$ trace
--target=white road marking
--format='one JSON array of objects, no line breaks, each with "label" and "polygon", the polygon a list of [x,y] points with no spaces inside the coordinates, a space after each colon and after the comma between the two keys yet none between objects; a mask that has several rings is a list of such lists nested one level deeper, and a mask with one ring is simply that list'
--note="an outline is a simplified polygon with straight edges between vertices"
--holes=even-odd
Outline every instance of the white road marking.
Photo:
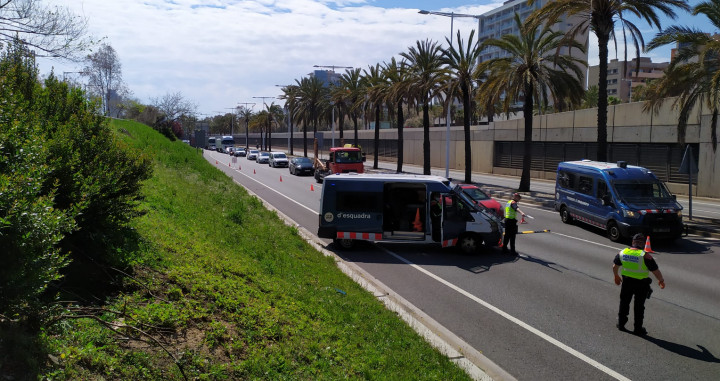
[{"label": "white road marking", "polygon": [[598,362],[548,335],[500,309],[442,278],[397,254],[383,247],[377,246],[383,251],[423,273],[482,306],[494,312],[534,334],[568,353],[601,371],[618,380],[631,380]]}]

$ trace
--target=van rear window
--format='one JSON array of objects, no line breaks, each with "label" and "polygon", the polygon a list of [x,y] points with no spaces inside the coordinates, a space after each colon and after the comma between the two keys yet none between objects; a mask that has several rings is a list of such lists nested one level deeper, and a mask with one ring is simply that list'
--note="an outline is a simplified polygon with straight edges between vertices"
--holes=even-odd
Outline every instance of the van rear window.
[{"label": "van rear window", "polygon": [[381,210],[381,193],[357,192],[339,192],[337,195],[336,210],[340,212],[371,212]]}]

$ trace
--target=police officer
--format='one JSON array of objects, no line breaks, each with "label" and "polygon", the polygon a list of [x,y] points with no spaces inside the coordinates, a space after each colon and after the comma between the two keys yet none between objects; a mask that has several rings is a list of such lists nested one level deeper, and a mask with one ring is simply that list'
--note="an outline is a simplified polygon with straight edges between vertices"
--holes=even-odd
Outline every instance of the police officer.
[{"label": "police officer", "polygon": [[[512,199],[507,202],[505,207],[504,214],[505,235],[504,236],[502,253],[509,253],[513,255],[517,255],[515,243],[515,239],[518,231],[517,220],[517,213],[524,217],[526,215],[517,207],[522,195],[518,193],[514,193]],[[508,249],[508,244],[512,245],[509,251]]]},{"label": "police officer", "polygon": [[[657,264],[650,254],[641,249],[645,241],[645,235],[637,233],[633,236],[631,247],[622,250],[614,257],[612,270],[614,274],[614,281],[616,285],[621,285],[620,301],[617,328],[622,331],[626,331],[625,325],[628,320],[631,299],[634,297],[634,334],[643,336],[648,333],[643,326],[645,300],[650,297],[651,290],[650,286],[652,282],[649,276],[650,271],[657,278],[660,288],[664,289],[665,285],[663,276],[659,269]],[[621,277],[618,272],[622,266]]]}]

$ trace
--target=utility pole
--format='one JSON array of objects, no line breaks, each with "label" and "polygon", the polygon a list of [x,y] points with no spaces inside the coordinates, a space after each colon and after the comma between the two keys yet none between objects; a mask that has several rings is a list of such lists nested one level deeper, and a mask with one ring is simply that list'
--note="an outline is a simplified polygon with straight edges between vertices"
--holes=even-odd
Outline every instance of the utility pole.
[{"label": "utility pole", "polygon": [[[263,105],[267,110],[265,99],[273,99],[276,97],[266,96],[254,96],[251,98],[262,99],[263,103]],[[261,140],[263,144],[262,144],[264,149],[268,150],[268,145],[272,146],[271,145],[271,143],[265,141],[264,137],[261,131]],[[268,122],[270,122],[271,115],[268,108]],[[268,132],[271,127],[271,123],[268,123]],[[266,134],[267,136],[267,131]]]},{"label": "utility pole", "polygon": [[248,149],[249,147],[249,118],[248,105],[253,105],[254,107],[255,103],[238,103],[238,105],[243,105],[246,111],[246,143],[245,148]]},{"label": "utility pole", "polygon": [[[231,114],[233,115],[231,121],[231,137],[232,135],[234,139],[234,123],[235,113]],[[226,109],[237,110],[238,106],[235,107],[231,108],[224,108]]]}]

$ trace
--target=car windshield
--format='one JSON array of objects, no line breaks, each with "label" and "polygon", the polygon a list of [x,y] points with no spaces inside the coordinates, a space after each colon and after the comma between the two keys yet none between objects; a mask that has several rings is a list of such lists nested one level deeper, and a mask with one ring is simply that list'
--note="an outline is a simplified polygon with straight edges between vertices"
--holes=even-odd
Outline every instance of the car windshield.
[{"label": "car windshield", "polygon": [[275,159],[276,158],[286,158],[286,155],[283,153],[278,153],[273,155]]},{"label": "car windshield", "polygon": [[297,161],[298,164],[312,164],[312,161],[308,158],[302,157],[304,158],[298,158]]},{"label": "car windshield", "polygon": [[473,188],[463,188],[463,192],[467,194],[468,196],[474,200],[479,201],[490,200],[491,198],[481,190],[478,188]]},{"label": "car windshield", "polygon": [[259,153],[258,152],[257,150],[250,150],[250,153],[255,154]]},{"label": "car windshield", "polygon": [[336,151],[336,163],[353,163],[362,162],[362,157],[360,151]]},{"label": "car windshield", "polygon": [[668,199],[673,198],[662,182],[656,181],[652,182],[636,180],[623,180],[621,181],[614,181],[613,184],[620,198],[627,200],[655,198],[656,199]]}]

